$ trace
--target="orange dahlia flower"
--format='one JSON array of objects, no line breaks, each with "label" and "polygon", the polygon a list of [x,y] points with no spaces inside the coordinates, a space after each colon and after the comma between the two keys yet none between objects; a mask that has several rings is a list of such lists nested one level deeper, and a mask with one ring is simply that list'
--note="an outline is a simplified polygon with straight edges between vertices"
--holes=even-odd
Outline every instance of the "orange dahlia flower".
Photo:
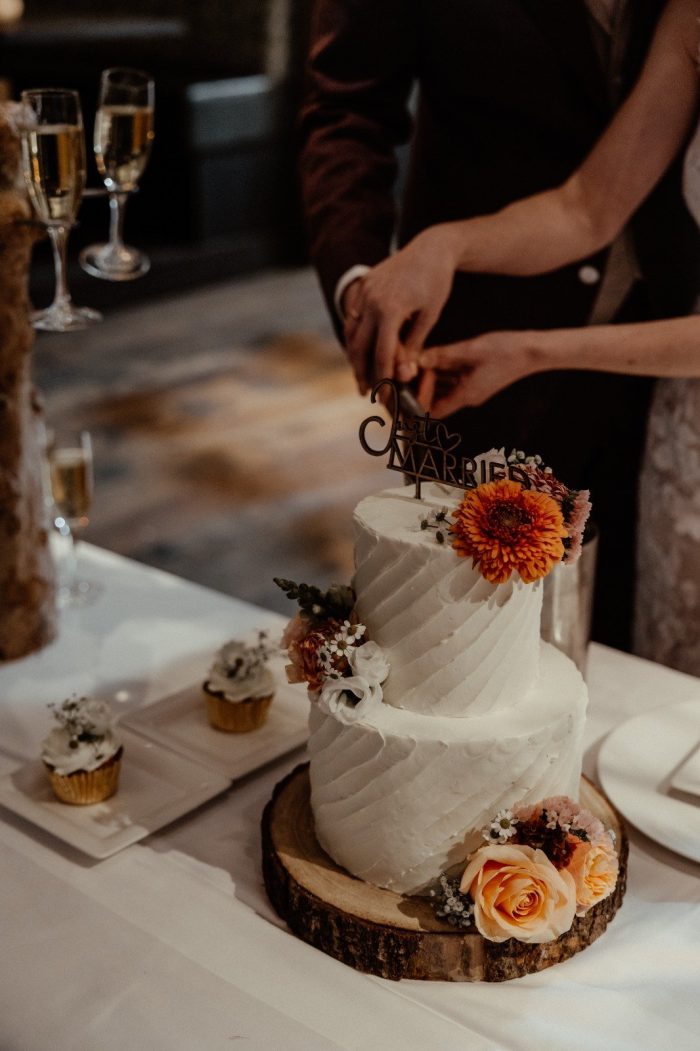
[{"label": "orange dahlia flower", "polygon": [[503,583],[509,579],[513,571],[517,571],[524,582],[529,583],[547,575],[564,555],[563,539],[568,535],[560,508],[552,497],[545,493],[525,489],[517,482],[505,479],[480,485],[466,492],[461,502],[452,515],[451,532],[452,544],[459,556],[473,558],[473,563],[491,583]]}]

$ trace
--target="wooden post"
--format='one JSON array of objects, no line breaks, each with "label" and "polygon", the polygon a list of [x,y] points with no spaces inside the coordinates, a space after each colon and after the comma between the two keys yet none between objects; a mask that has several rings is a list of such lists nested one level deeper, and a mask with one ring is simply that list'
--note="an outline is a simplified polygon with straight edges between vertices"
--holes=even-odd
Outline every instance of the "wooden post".
[{"label": "wooden post", "polygon": [[31,208],[21,187],[19,139],[12,118],[17,108],[11,103],[0,105],[0,660],[16,659],[45,645],[55,634],[55,577],[48,545],[47,519],[42,484],[42,466],[37,427],[40,411],[31,380],[31,353],[34,334],[29,322],[28,275],[32,248],[37,229],[30,224]]}]

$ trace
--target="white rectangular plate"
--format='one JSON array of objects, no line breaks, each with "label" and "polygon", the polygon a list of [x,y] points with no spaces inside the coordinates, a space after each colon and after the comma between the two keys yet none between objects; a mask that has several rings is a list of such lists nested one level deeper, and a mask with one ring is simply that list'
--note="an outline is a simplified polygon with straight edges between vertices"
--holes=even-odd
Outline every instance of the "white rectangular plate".
[{"label": "white rectangular plate", "polygon": [[0,804],[94,858],[103,859],[140,840],[229,788],[230,779],[172,751],[159,747],[119,725],[119,730],[124,746],[119,788],[112,798],[87,807],[60,803],[53,794],[44,765],[40,760],[30,762],[0,779]]},{"label": "white rectangular plate", "polygon": [[276,690],[266,721],[262,727],[249,732],[233,733],[213,729],[207,720],[206,707],[201,683],[193,685],[130,714],[122,724],[171,749],[205,764],[208,769],[216,771],[232,779],[237,779],[305,744],[308,736],[308,716],[309,704],[304,686],[291,686],[283,679],[284,673],[281,663],[271,662],[275,676]]}]

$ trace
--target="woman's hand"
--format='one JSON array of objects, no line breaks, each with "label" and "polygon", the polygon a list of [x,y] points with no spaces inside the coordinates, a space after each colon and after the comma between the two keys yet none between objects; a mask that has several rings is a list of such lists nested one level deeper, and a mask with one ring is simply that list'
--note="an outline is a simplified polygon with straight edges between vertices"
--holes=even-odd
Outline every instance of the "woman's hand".
[{"label": "woman's hand", "polygon": [[418,374],[418,357],[427,336],[437,320],[451,291],[455,269],[455,235],[447,223],[422,232],[403,249],[374,267],[363,277],[350,286],[345,298],[346,317],[344,331],[346,350],[361,393],[365,394],[376,381],[387,376],[407,383]]},{"label": "woman's hand", "polygon": [[439,417],[447,416],[461,408],[481,405],[495,394],[527,375],[547,369],[547,365],[537,352],[533,333],[519,331],[488,332],[472,339],[445,346],[431,348],[420,355],[419,364],[422,369],[435,371],[435,387],[429,408],[432,415]]}]

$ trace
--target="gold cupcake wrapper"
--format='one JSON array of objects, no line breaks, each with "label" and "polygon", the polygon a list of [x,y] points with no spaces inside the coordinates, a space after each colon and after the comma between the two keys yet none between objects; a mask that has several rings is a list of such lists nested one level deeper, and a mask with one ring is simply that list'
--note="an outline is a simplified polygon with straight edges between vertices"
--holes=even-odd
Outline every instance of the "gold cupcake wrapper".
[{"label": "gold cupcake wrapper", "polygon": [[65,775],[58,774],[52,767],[45,763],[54,793],[61,802],[73,805],[88,805],[103,801],[114,795],[118,788],[123,748],[101,766],[92,771],[79,771]]},{"label": "gold cupcake wrapper", "polygon": [[209,722],[214,728],[227,732],[239,733],[252,731],[262,726],[265,722],[273,698],[272,694],[264,697],[248,698],[240,702],[229,702],[221,695],[210,692],[205,685],[204,692]]}]

